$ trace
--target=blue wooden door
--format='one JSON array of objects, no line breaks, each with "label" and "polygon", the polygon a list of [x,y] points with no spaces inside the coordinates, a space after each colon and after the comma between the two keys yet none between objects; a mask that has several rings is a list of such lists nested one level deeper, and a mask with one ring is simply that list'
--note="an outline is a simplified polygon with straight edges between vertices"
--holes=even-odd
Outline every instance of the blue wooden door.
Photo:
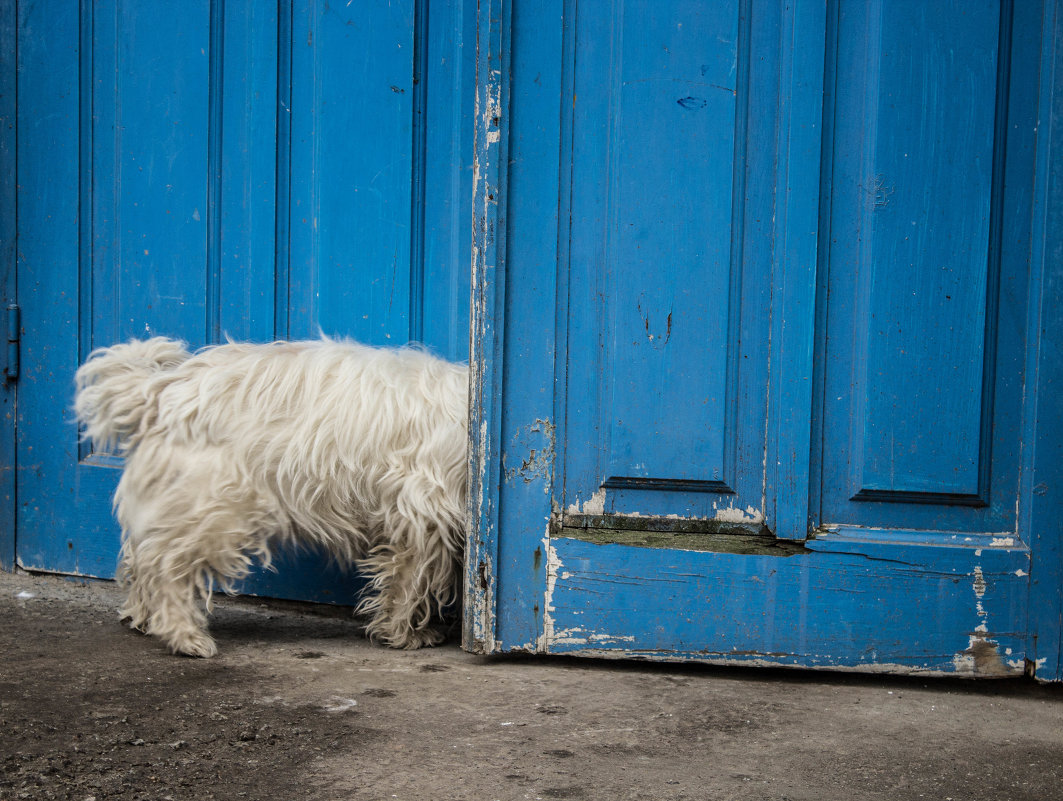
[{"label": "blue wooden door", "polygon": [[[18,288],[22,333],[17,423],[17,563],[25,568],[107,577],[115,571],[118,535],[109,506],[121,462],[80,442],[71,413],[73,371],[93,348],[136,337],[160,334],[182,338],[195,347],[218,341],[316,337],[319,331],[381,345],[423,341],[450,358],[467,359],[471,173],[471,120],[473,19],[460,2],[335,4],[313,2],[73,3],[57,2],[18,5]],[[351,600],[352,584],[311,557],[250,582],[248,590],[287,597]]]},{"label": "blue wooden door", "polygon": [[572,0],[530,3],[490,3],[480,15],[474,308],[473,516],[469,550],[466,646],[482,652],[529,651],[980,675],[1060,675],[1059,494],[1048,484],[1062,443],[1049,391],[1061,357],[1046,338],[1059,290],[1059,265],[1046,256],[1062,234],[1048,202],[1058,179],[1061,138],[1047,122],[1059,107],[1060,3],[954,2],[788,3],[764,1],[583,4]]}]

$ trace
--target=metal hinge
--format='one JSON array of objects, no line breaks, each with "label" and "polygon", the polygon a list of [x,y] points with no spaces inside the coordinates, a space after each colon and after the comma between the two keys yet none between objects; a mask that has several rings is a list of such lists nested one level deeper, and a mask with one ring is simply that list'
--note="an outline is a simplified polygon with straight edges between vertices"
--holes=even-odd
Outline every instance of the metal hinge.
[{"label": "metal hinge", "polygon": [[11,303],[6,307],[7,337],[7,358],[4,370],[5,380],[14,381],[19,377],[20,361],[20,307],[15,303]]}]

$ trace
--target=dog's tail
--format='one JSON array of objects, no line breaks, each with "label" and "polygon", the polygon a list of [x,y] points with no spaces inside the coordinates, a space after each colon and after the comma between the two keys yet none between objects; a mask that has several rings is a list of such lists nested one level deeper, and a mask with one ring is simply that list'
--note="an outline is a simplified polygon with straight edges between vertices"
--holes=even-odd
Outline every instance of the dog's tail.
[{"label": "dog's tail", "polygon": [[75,375],[76,395],[74,410],[88,437],[102,450],[125,449],[156,413],[151,379],[175,368],[191,356],[184,343],[162,337],[134,341],[94,350]]}]

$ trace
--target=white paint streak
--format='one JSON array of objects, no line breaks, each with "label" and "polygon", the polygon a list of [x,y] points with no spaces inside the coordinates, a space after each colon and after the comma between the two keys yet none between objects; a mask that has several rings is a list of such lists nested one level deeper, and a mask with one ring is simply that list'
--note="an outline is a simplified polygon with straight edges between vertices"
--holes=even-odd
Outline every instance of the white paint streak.
[{"label": "white paint streak", "polygon": [[615,635],[604,633],[588,633],[585,629],[578,627],[555,630],[551,645],[607,645],[621,643],[630,643],[635,641],[635,637],[631,635]]},{"label": "white paint streak", "polygon": [[588,645],[588,640],[583,629],[579,628],[568,628],[555,631],[547,645]]},{"label": "white paint streak", "polygon": [[562,564],[547,532],[543,539],[543,552],[545,557],[546,577],[546,584],[543,601],[543,630],[538,639],[536,651],[545,652],[550,644],[555,642],[554,619],[552,613],[556,610],[553,604],[553,593]]},{"label": "white paint streak", "polygon": [[1008,536],[1002,537],[994,537],[990,543],[990,547],[998,547],[1009,548],[1015,546],[1015,538]]},{"label": "white paint streak", "polygon": [[606,643],[629,642],[634,642],[636,638],[632,635],[591,634],[589,638],[592,642],[606,644]]}]

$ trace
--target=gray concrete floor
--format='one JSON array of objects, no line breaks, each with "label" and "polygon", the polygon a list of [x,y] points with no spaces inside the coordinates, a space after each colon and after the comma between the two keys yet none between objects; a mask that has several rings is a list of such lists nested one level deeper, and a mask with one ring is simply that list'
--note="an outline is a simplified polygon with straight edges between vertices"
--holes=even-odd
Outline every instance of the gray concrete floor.
[{"label": "gray concrete floor", "polygon": [[222,650],[212,661],[169,656],[157,642],[123,628],[114,616],[120,595],[114,585],[2,572],[0,586],[0,800],[17,799],[484,799],[824,799],[1063,799],[1063,688],[1024,681],[980,682],[568,659],[484,658],[465,654],[454,644],[417,652],[395,652],[366,643],[345,611],[250,599],[222,599],[211,624]]}]

